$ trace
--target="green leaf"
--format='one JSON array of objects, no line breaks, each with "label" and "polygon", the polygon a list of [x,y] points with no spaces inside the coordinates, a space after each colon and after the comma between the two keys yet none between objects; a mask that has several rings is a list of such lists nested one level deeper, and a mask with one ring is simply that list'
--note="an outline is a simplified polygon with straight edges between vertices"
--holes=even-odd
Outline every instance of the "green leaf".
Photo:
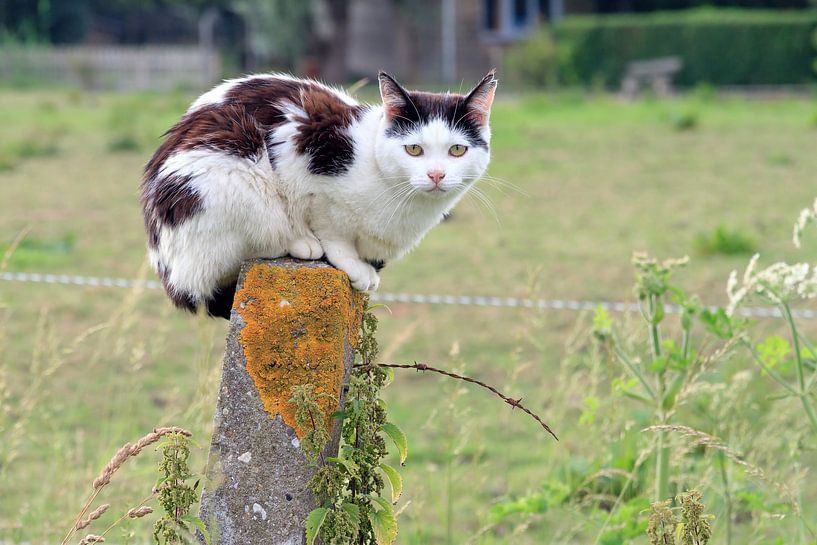
[{"label": "green leaf", "polygon": [[191,514],[187,514],[180,519],[185,522],[186,522],[195,526],[201,533],[205,541],[205,545],[211,545],[211,540],[210,535],[203,522],[199,517]]},{"label": "green leaf", "polygon": [[661,298],[657,298],[654,311],[652,322],[655,326],[661,323],[665,317],[665,309],[663,301]]},{"label": "green leaf", "polygon": [[389,480],[392,492],[392,503],[396,503],[402,492],[403,483],[401,475],[392,467],[382,462],[379,466]]},{"label": "green leaf", "polygon": [[790,343],[784,338],[777,335],[771,335],[761,343],[757,345],[757,352],[760,358],[766,366],[772,369],[784,362],[791,351]]},{"label": "green leaf", "polygon": [[393,441],[398,449],[400,460],[400,464],[403,465],[407,457],[408,452],[406,435],[399,427],[392,423],[386,422],[381,428]]},{"label": "green leaf", "polygon": [[349,501],[344,501],[340,507],[350,514],[356,522],[359,522],[359,514],[360,510],[358,505]]},{"label": "green leaf", "polygon": [[329,511],[329,508],[317,508],[310,512],[306,521],[306,535],[307,545],[313,545],[316,538],[321,527],[324,522]]},{"label": "green leaf", "polygon": [[353,476],[357,476],[359,472],[359,465],[352,460],[344,458],[332,457],[327,457],[325,462],[332,462],[341,465],[346,468],[348,473]]},{"label": "green leaf", "polygon": [[653,360],[648,366],[649,370],[655,373],[662,373],[666,370],[668,365],[667,358],[662,356]]},{"label": "green leaf", "polygon": [[349,501],[345,501],[341,504],[341,508],[350,515],[351,518],[356,530],[359,530],[360,522],[360,509],[358,505]]},{"label": "green leaf", "polygon": [[676,398],[686,378],[686,373],[678,373],[670,384],[664,396],[662,405],[665,410],[669,410],[673,408],[675,404]]},{"label": "green leaf", "polygon": [[705,309],[700,315],[700,319],[706,330],[710,333],[722,339],[730,339],[734,334],[734,329],[735,325],[734,320],[729,317],[723,308],[718,308],[715,312]]},{"label": "green leaf", "polygon": [[599,407],[599,399],[595,396],[588,396],[583,400],[584,409],[579,419],[579,425],[591,425],[594,423]]},{"label": "green leaf", "polygon": [[168,479],[169,477],[165,475],[163,475],[158,478],[153,488],[153,490],[159,490],[160,486],[165,483]]},{"label": "green leaf", "polygon": [[397,522],[390,504],[382,498],[372,495],[371,500],[381,506],[381,510],[370,510],[368,514],[377,545],[390,545],[395,541],[397,534]]}]

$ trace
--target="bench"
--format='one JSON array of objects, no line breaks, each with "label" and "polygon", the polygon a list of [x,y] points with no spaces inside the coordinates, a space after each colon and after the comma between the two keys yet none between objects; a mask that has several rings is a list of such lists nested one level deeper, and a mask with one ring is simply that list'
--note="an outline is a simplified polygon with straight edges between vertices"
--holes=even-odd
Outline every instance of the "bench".
[{"label": "bench", "polygon": [[682,69],[682,60],[677,57],[664,57],[655,59],[641,60],[628,63],[621,85],[621,93],[628,98],[634,98],[639,95],[643,86],[649,85],[658,96],[668,96],[672,94],[672,77]]}]

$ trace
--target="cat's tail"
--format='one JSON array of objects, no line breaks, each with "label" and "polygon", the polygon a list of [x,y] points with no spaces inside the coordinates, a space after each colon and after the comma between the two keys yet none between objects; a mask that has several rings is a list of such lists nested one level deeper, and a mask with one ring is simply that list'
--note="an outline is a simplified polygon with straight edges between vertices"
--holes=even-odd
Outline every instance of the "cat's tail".
[{"label": "cat's tail", "polygon": [[223,279],[234,277],[231,273],[240,260],[235,251],[242,246],[222,225],[226,218],[224,207],[240,188],[224,183],[238,172],[258,165],[259,170],[269,169],[265,130],[242,104],[214,104],[200,107],[190,111],[167,133],[164,141],[147,164],[141,186],[141,195],[150,261],[161,279],[168,295],[175,306],[193,312],[205,311],[209,315],[229,319],[235,290],[235,281],[225,284]]}]

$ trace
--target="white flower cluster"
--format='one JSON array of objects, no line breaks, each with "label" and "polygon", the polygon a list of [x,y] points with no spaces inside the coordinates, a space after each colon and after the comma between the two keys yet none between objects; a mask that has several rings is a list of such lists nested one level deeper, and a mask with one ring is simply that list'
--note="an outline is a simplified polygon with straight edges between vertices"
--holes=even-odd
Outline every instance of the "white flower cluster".
[{"label": "white flower cluster", "polygon": [[807,208],[802,210],[794,226],[793,233],[793,242],[796,248],[800,248],[801,244],[801,239],[802,233],[807,226],[812,223],[817,223],[817,200],[816,198],[811,208]]},{"label": "white flower cluster", "polygon": [[[739,286],[737,271],[732,271],[727,284],[727,292],[729,299],[727,314],[732,315],[737,307],[749,296],[758,295],[776,304],[787,303],[796,299],[809,299],[817,296],[817,265],[813,266],[807,263],[790,264],[779,262],[761,270],[756,270],[759,254],[755,254],[751,259],[743,275],[742,282]],[[811,223],[817,223],[817,198],[811,207],[801,211],[793,230],[793,244],[800,249],[802,231]]]},{"label": "white flower cluster", "polygon": [[791,265],[781,261],[761,270],[756,270],[759,254],[755,254],[750,261],[743,275],[742,284],[738,285],[737,271],[732,271],[727,284],[727,292],[729,299],[727,314],[732,315],[737,307],[743,300],[752,295],[759,295],[774,303],[784,303],[796,299],[808,299],[817,296],[817,267],[813,267],[807,263],[799,263]]}]

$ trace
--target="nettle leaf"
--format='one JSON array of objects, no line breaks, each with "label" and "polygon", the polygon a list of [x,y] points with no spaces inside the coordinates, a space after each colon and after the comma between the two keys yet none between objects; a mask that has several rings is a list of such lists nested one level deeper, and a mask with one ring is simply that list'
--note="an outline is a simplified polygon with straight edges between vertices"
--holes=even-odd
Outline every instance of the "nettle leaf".
[{"label": "nettle leaf", "polygon": [[328,457],[325,461],[335,463],[344,466],[348,473],[353,476],[357,476],[359,472],[359,465],[352,460],[344,458],[332,457]]},{"label": "nettle leaf", "polygon": [[211,539],[210,535],[203,522],[199,517],[191,514],[187,514],[180,518],[183,521],[193,525],[202,535],[204,539],[206,545],[211,545]]},{"label": "nettle leaf", "polygon": [[359,529],[360,521],[360,509],[358,505],[349,501],[344,501],[340,507],[349,514],[356,529]]},{"label": "nettle leaf", "polygon": [[400,458],[400,464],[403,465],[407,457],[408,450],[407,447],[407,439],[405,434],[399,427],[392,423],[388,422],[382,425],[382,431],[390,437],[398,449]]},{"label": "nettle leaf", "polygon": [[307,545],[313,545],[318,533],[326,518],[329,511],[329,508],[317,508],[310,512],[306,521],[306,539]]},{"label": "nettle leaf", "polygon": [[392,503],[396,503],[402,492],[403,483],[401,475],[394,468],[387,464],[381,463],[379,466],[388,479],[392,492]]},{"label": "nettle leaf", "polygon": [[397,532],[397,522],[391,506],[387,501],[382,498],[375,496],[370,498],[382,508],[378,510],[370,510],[368,515],[376,541],[378,545],[390,545],[396,540]]}]

